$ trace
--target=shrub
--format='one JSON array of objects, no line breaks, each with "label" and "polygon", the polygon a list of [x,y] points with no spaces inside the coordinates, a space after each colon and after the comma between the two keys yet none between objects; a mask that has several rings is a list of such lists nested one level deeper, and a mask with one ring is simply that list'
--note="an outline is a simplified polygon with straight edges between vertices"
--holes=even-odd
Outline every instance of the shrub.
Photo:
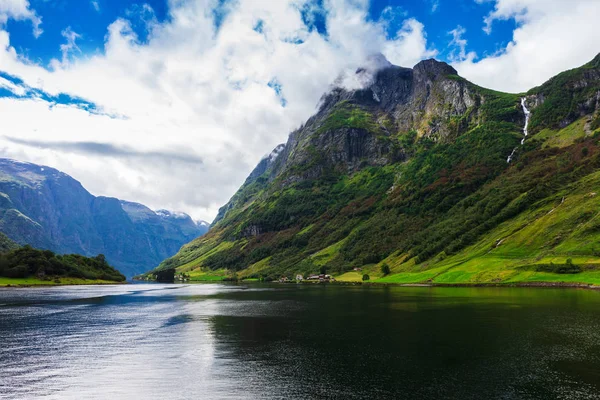
[{"label": "shrub", "polygon": [[390,268],[388,264],[386,263],[385,263],[381,265],[381,271],[383,274],[385,276],[390,274]]},{"label": "shrub", "polygon": [[28,267],[23,265],[19,265],[17,266],[9,269],[5,271],[5,276],[9,277],[10,278],[26,278],[28,275]]},{"label": "shrub", "polygon": [[366,281],[370,280],[370,276],[368,274],[364,274],[362,277],[363,282],[364,281]]},{"label": "shrub", "polygon": [[580,266],[573,264],[572,259],[568,258],[564,264],[553,264],[555,263],[536,265],[536,271],[541,272],[547,272],[559,274],[576,274],[582,272],[582,268]]}]

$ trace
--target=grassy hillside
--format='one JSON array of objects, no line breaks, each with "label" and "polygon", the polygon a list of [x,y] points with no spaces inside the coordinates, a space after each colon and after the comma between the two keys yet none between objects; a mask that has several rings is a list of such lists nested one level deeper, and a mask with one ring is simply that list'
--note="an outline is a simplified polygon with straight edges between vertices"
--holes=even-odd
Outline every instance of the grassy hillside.
[{"label": "grassy hillside", "polygon": [[[530,135],[521,147],[524,118],[519,96],[482,89],[452,74],[435,77],[421,93],[418,86],[412,89],[410,101],[401,104],[392,112],[366,101],[364,93],[342,96],[343,100],[316,115],[287,142],[285,157],[256,179],[247,181],[231,202],[223,217],[206,236],[185,246],[176,256],[162,263],[159,269],[175,268],[200,281],[206,277],[266,279],[325,271],[347,281],[360,280],[366,272],[372,281],[406,283],[470,283],[571,282],[600,283],[600,229],[595,228],[600,190],[600,127],[597,97],[600,92],[600,65],[597,59],[581,68],[563,73],[525,95],[532,114]],[[514,161],[507,164],[506,157],[516,148]],[[360,164],[350,158],[357,154],[364,158]]]}]

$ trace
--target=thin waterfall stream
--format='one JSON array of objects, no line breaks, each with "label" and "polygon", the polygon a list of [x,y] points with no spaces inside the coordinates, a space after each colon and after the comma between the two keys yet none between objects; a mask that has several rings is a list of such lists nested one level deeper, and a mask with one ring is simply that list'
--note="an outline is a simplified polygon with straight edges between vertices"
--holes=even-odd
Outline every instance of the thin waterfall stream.
[{"label": "thin waterfall stream", "polygon": [[[531,115],[531,111],[527,108],[526,102],[526,98],[525,97],[521,99],[521,103],[525,117],[525,124],[523,130],[524,137],[522,139],[520,144],[521,146],[524,144],[525,140],[528,135],[528,128]],[[507,163],[510,163],[518,147],[515,147],[510,154],[507,159]]]}]

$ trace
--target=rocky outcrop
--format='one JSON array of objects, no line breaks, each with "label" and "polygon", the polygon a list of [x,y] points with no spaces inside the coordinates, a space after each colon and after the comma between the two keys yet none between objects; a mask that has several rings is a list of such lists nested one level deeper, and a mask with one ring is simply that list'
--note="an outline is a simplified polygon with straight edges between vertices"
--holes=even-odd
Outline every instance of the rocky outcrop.
[{"label": "rocky outcrop", "polygon": [[534,133],[546,127],[557,128],[563,128],[580,118],[584,116],[593,116],[600,108],[600,55],[589,63],[580,68],[564,72],[554,77],[542,85],[529,91],[527,95],[527,105],[537,110],[532,117],[532,129]]},{"label": "rocky outcrop", "polygon": [[175,254],[182,245],[208,231],[206,224],[195,223],[187,214],[169,212],[165,210],[153,211],[143,205],[107,197],[95,197],[85,190],[81,184],[66,174],[48,167],[0,158],[0,231],[19,244],[29,244],[37,248],[52,250],[59,253],[76,253],[88,256],[104,254],[109,262],[127,276],[133,276],[159,264],[162,260]]}]

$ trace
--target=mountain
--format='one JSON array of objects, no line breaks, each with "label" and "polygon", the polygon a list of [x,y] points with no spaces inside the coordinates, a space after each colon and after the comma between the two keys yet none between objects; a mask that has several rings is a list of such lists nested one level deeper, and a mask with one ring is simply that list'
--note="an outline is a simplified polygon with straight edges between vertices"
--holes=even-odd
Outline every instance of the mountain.
[{"label": "mountain", "polygon": [[193,221],[187,214],[170,212],[165,210],[153,211],[141,204],[123,201],[114,198],[93,196],[77,181],[68,175],[49,167],[0,158],[0,231],[17,243],[54,251],[61,254],[74,253],[90,256],[104,254],[108,262],[127,276],[133,276],[157,265],[166,258],[175,254],[182,245],[207,232],[207,223]]},{"label": "mountain", "polygon": [[600,196],[596,196],[600,186],[600,56],[579,68],[559,74],[541,86],[521,94],[502,93],[482,88],[460,77],[450,65],[433,60],[422,61],[411,69],[394,66],[379,57],[351,76],[342,76],[322,99],[317,112],[268,157],[262,160],[233,198],[221,210],[210,232],[186,245],[176,255],[160,264],[157,271],[175,268],[195,279],[234,276],[241,278],[274,278],[326,271],[341,280],[360,280],[365,273],[382,282],[488,283],[555,281],[600,283]]}]

